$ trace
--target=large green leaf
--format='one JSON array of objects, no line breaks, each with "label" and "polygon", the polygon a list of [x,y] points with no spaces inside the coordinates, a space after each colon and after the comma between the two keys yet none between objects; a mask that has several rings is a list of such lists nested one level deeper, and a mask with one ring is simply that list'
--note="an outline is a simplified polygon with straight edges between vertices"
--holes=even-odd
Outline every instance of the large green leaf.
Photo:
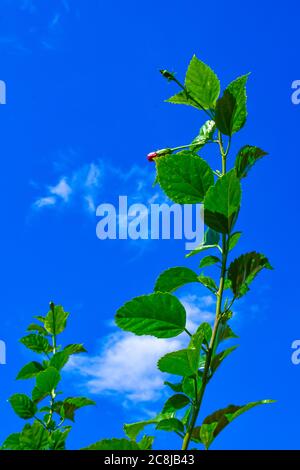
[{"label": "large green leaf", "polygon": [[230,233],[236,220],[238,214],[241,201],[241,187],[240,182],[236,175],[234,170],[232,170],[217,180],[216,184],[209,189],[204,200],[204,206],[205,222],[209,227],[218,232],[225,233]]},{"label": "large green leaf", "polygon": [[198,275],[192,270],[188,268],[184,267],[174,267],[167,270],[160,274],[156,282],[154,289],[155,292],[172,292],[184,285],[189,283],[198,282]]},{"label": "large green leaf", "polygon": [[24,419],[28,419],[32,418],[35,414],[37,410],[36,406],[33,402],[27,395],[23,394],[14,394],[8,400],[16,414],[21,418]]},{"label": "large green leaf", "polygon": [[69,313],[65,312],[62,306],[58,305],[50,304],[51,307],[45,319],[44,324],[45,329],[51,334],[55,334],[55,335],[59,334],[63,332],[66,326],[67,319],[69,315]]},{"label": "large green leaf", "polygon": [[69,359],[70,356],[69,355],[65,350],[61,351],[60,351],[53,355],[49,363],[49,365],[57,369],[57,370],[61,370],[67,363]]},{"label": "large green leaf", "polygon": [[36,378],[36,386],[38,390],[42,393],[49,394],[56,388],[60,380],[60,375],[57,369],[53,367],[49,367],[48,369],[39,373]]},{"label": "large green leaf", "polygon": [[233,122],[234,114],[236,106],[236,100],[234,96],[227,90],[225,90],[223,95],[217,102],[216,107],[215,120],[217,128],[224,134],[230,136],[232,135]]},{"label": "large green leaf", "polygon": [[90,451],[97,450],[139,450],[139,447],[137,443],[133,441],[130,441],[124,438],[122,439],[118,439],[112,438],[114,439],[105,439],[97,442],[85,448],[81,449],[82,450],[92,450]]},{"label": "large green leaf", "polygon": [[34,377],[45,368],[39,363],[35,361],[34,361],[25,365],[19,372],[16,378],[17,380],[24,379],[28,379]]},{"label": "large green leaf", "polygon": [[52,348],[47,339],[43,336],[34,334],[30,334],[20,339],[20,342],[24,345],[29,349],[35,352],[40,353],[44,352],[49,352],[53,349]]},{"label": "large green leaf", "polygon": [[156,159],[157,175],[160,186],[169,198],[176,203],[183,204],[190,204],[202,202],[209,187],[214,184],[214,179],[212,170],[208,164],[195,153],[186,150],[177,153],[160,157]]},{"label": "large green leaf", "polygon": [[237,78],[228,85],[227,91],[233,95],[236,100],[236,106],[233,118],[232,127],[232,133],[239,131],[244,125],[246,121],[247,115],[247,110],[246,106],[247,100],[246,89],[246,85],[249,75],[250,74],[246,74]]},{"label": "large green leaf", "polygon": [[242,178],[246,177],[249,171],[254,165],[258,160],[267,155],[266,152],[259,148],[254,146],[246,145],[240,149],[236,158],[235,164],[235,168],[236,172],[238,178]]},{"label": "large green leaf", "polygon": [[151,335],[160,338],[168,338],[176,336],[183,332],[186,324],[186,313],[184,308],[180,301],[174,296],[168,293],[156,293],[137,297],[128,302],[117,311],[116,318],[116,324],[122,329],[126,331],[130,331],[138,335]]},{"label": "large green leaf", "polygon": [[230,136],[241,129],[244,125],[247,117],[246,100],[246,83],[249,75],[244,75],[231,82],[225,91],[222,97],[217,101],[215,119],[217,128],[224,134]]},{"label": "large green leaf", "polygon": [[246,294],[249,289],[249,285],[260,271],[265,268],[272,269],[272,268],[267,258],[263,255],[256,252],[250,252],[240,256],[233,261],[230,265],[228,271],[228,277],[231,282],[231,287],[234,294],[237,298],[241,297]]},{"label": "large green leaf", "polygon": [[20,434],[22,433],[14,433],[12,434],[11,434],[6,438],[4,442],[0,448],[0,450],[22,450],[22,448],[20,442]]},{"label": "large green leaf", "polygon": [[216,126],[215,127],[215,123],[213,120],[209,120],[204,123],[204,124],[200,129],[199,133],[192,141],[190,149],[195,152],[197,152],[211,139],[212,139]]},{"label": "large green leaf", "polygon": [[269,404],[274,402],[274,400],[262,400],[260,401],[252,402],[242,406],[230,405],[228,407],[221,409],[206,417],[201,426],[200,431],[200,439],[207,449],[209,448],[213,441],[222,430],[235,419],[242,414],[256,406],[265,404]]},{"label": "large green leaf", "polygon": [[69,429],[68,429],[64,431],[59,430],[59,429],[52,432],[49,438],[49,450],[52,450],[61,451],[66,449],[66,440],[71,429],[70,427]]},{"label": "large green leaf", "polygon": [[49,438],[50,436],[48,432],[43,426],[42,424],[37,421],[35,421],[32,425],[26,424],[22,431],[20,435],[20,445],[23,450],[47,450],[49,443]]},{"label": "large green leaf", "polygon": [[194,250],[189,253],[186,257],[189,257],[200,253],[201,252],[211,248],[215,248],[218,246],[220,238],[220,234],[209,227],[205,232],[203,242],[198,245]]},{"label": "large green leaf", "polygon": [[198,351],[194,348],[190,348],[188,349],[184,349],[174,352],[169,353],[163,356],[158,362],[158,367],[160,371],[165,372],[171,374],[182,376],[191,376],[197,374],[199,363],[199,356]]},{"label": "large green leaf", "polygon": [[177,432],[181,433],[184,432],[184,428],[183,424],[179,419],[175,418],[168,418],[170,419],[165,419],[159,422],[156,427],[157,430],[162,430],[170,432]]},{"label": "large green leaf", "polygon": [[218,98],[220,93],[220,83],[216,75],[211,68],[201,61],[194,55],[190,63],[186,74],[185,81],[185,86],[189,94],[199,103],[199,107],[203,107],[205,109],[213,109]]},{"label": "large green leaf", "polygon": [[168,399],[164,405],[163,410],[162,408],[162,413],[172,413],[185,407],[190,404],[190,401],[188,397],[183,394],[175,394]]}]

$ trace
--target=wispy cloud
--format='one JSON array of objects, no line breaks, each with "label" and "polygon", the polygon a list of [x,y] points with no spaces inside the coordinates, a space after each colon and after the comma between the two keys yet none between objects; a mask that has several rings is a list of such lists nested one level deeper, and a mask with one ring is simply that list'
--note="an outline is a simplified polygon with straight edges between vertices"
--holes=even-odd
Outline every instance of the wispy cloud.
[{"label": "wispy cloud", "polygon": [[98,164],[94,163],[85,164],[72,171],[70,175],[65,175],[59,176],[57,182],[52,185],[48,185],[44,187],[43,194],[34,201],[33,206],[36,209],[54,208],[55,206],[66,207],[73,202],[80,200],[83,207],[90,212],[95,212],[95,199],[100,190],[102,173],[100,161]]},{"label": "wispy cloud", "polygon": [[[170,339],[158,339],[148,336],[136,336],[130,333],[114,332],[106,338],[98,354],[85,357],[81,356],[73,357],[68,366],[69,373],[79,373],[82,377],[82,384],[91,394],[109,394],[121,396],[124,403],[153,401],[159,399],[161,395],[162,384],[166,377],[157,368],[157,362],[160,357],[169,352],[185,347],[188,341],[186,334]],[[202,321],[212,321],[213,313],[207,309],[214,305],[214,299],[209,296],[201,297],[194,295],[182,297],[181,300],[186,309],[188,320],[188,326],[193,332]]]},{"label": "wispy cloud", "polygon": [[[111,198],[121,195],[127,195],[130,204],[138,202],[145,204],[150,204],[156,202],[165,202],[166,200],[161,191],[156,191],[152,189],[153,176],[153,171],[135,165],[128,169],[122,169],[102,160],[97,160],[76,167],[70,170],[68,161],[60,166],[56,161],[55,166],[59,171],[52,184],[46,184],[41,188],[39,187],[39,194],[32,205],[35,210],[39,210],[58,207],[66,210],[71,207],[73,203],[90,213],[95,214],[96,208],[100,203],[111,202],[106,198]],[[39,186],[35,183],[35,187]],[[106,200],[104,200],[104,193]]]}]

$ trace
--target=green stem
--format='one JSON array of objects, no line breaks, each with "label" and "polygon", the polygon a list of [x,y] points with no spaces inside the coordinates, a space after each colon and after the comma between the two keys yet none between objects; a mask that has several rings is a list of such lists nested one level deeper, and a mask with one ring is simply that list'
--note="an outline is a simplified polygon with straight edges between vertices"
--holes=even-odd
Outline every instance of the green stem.
[{"label": "green stem", "polygon": [[[217,293],[217,297],[215,318],[212,335],[207,353],[202,379],[202,384],[199,392],[196,397],[196,400],[192,408],[192,416],[186,433],[183,440],[182,450],[187,450],[189,446],[193,431],[200,411],[206,388],[210,378],[210,373],[211,361],[216,348],[216,342],[218,335],[218,330],[221,318],[224,288],[227,267],[228,247],[228,239],[225,233],[222,236],[222,263],[219,286]],[[226,174],[226,158],[230,148],[230,139],[226,151],[224,150],[221,132],[219,132],[219,142],[222,159],[222,175]]]}]

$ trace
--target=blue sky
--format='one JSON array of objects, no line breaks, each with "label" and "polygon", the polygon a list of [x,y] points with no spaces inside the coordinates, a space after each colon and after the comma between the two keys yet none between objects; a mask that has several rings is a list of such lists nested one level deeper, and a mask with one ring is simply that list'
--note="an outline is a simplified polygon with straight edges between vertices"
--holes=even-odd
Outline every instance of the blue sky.
[{"label": "blue sky", "polygon": [[[148,202],[158,190],[151,187],[154,168],[144,157],[152,149],[189,143],[204,120],[204,116],[196,110],[169,105],[162,101],[176,90],[159,76],[161,67],[176,70],[181,78],[193,52],[216,71],[224,86],[235,77],[251,71],[248,88],[249,118],[246,128],[235,139],[232,155],[244,144],[259,145],[270,155],[259,163],[245,182],[239,229],[245,232],[236,253],[256,249],[269,257],[276,271],[261,274],[247,298],[238,305],[232,326],[240,336],[240,348],[229,358],[212,383],[203,408],[203,416],[230,403],[240,404],[264,398],[278,399],[275,405],[255,409],[232,424],[215,442],[214,449],[300,449],[297,420],[300,407],[298,388],[300,368],[291,363],[291,343],[300,337],[298,269],[300,257],[297,247],[299,226],[298,215],[299,187],[297,179],[300,170],[298,140],[300,107],[291,104],[291,82],[299,79],[297,3],[252,2],[246,9],[237,1],[217,1],[205,6],[195,1],[110,2],[74,0],[55,0],[46,3],[33,0],[1,0],[0,39],[0,79],[7,83],[7,104],[0,107],[2,176],[1,183],[1,320],[0,337],[7,344],[7,365],[1,367],[0,411],[1,415],[0,440],[23,425],[5,401],[12,393],[29,389],[29,384],[14,381],[18,370],[31,356],[18,341],[33,315],[44,314],[51,299],[63,305],[71,314],[65,342],[84,342],[90,353],[67,372],[64,384],[68,395],[89,394],[97,401],[97,408],[81,410],[69,440],[69,448],[78,448],[105,437],[122,437],[122,424],[149,416],[157,410],[167,396],[160,392],[161,375],[154,370],[155,359],[169,350],[180,346],[181,338],[159,343],[148,338],[138,339],[120,332],[113,326],[113,314],[126,300],[152,290],[155,279],[160,271],[175,265],[197,266],[197,260],[185,260],[184,241],[101,241],[96,238],[95,206],[103,202],[116,202],[119,194],[127,194],[132,202]],[[211,318],[214,303],[204,290],[194,288],[177,293],[185,304],[191,321]],[[178,441],[161,431],[156,448],[176,448]]]}]

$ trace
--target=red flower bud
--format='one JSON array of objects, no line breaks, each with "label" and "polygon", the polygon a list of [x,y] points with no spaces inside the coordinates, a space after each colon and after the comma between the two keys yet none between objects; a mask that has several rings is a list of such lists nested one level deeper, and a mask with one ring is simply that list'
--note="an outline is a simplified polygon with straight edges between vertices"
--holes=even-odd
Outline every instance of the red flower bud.
[{"label": "red flower bud", "polygon": [[164,149],[158,150],[157,151],[149,153],[147,156],[148,161],[154,161],[155,158],[170,154],[171,152],[172,154],[172,149],[168,148]]},{"label": "red flower bud", "polygon": [[158,157],[158,153],[156,152],[152,152],[148,154],[147,157],[148,161],[150,162],[154,161],[154,159]]}]

